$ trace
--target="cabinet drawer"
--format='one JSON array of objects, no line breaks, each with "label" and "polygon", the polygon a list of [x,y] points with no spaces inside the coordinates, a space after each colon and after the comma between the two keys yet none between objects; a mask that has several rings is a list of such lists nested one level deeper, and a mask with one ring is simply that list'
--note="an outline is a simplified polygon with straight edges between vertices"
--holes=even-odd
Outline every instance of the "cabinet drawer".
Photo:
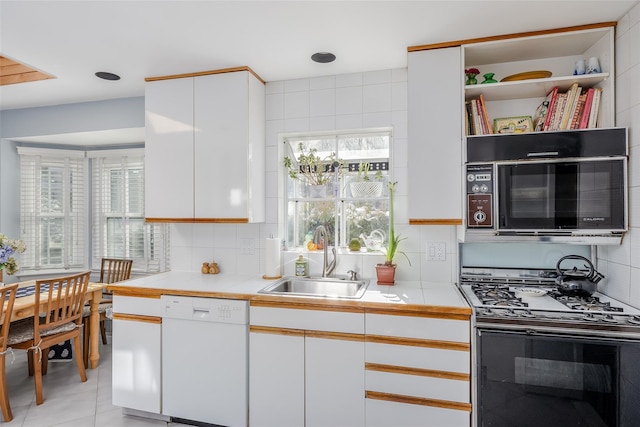
[{"label": "cabinet drawer", "polygon": [[250,306],[250,324],[253,326],[263,326],[281,328],[322,331],[339,332],[359,334],[364,334],[364,314],[360,312],[328,311],[323,310],[287,309],[271,307]]},{"label": "cabinet drawer", "polygon": [[392,401],[366,398],[366,423],[367,427],[387,427],[391,426],[398,427],[464,427],[470,425],[470,412],[465,410],[453,409]]},{"label": "cabinet drawer", "polygon": [[129,314],[151,316],[162,317],[162,306],[160,298],[147,298],[131,297],[114,295],[113,300],[113,312],[121,314]]},{"label": "cabinet drawer", "polygon": [[365,318],[367,334],[412,338],[437,340],[463,342],[470,343],[470,326],[468,320],[459,320],[434,317],[422,317],[387,315],[366,313]]},{"label": "cabinet drawer", "polygon": [[433,376],[429,376],[423,372],[413,371],[405,369],[405,373],[386,372],[370,369],[370,367],[366,367],[365,378],[365,387],[367,391],[375,391],[379,392],[457,402],[470,403],[470,385],[468,374],[465,379],[457,379],[447,378],[446,373],[442,373],[445,378],[439,378],[436,373],[432,373]]},{"label": "cabinet drawer", "polygon": [[378,343],[367,341],[365,343],[365,352],[366,362],[380,364],[441,371],[468,374],[470,373],[470,355],[469,351],[455,350],[439,348],[389,344]]}]

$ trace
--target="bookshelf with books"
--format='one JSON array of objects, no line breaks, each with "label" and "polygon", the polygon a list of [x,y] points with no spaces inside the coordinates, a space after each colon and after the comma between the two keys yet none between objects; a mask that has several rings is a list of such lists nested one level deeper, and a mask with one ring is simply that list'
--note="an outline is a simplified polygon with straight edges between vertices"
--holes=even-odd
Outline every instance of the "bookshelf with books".
[{"label": "bookshelf with books", "polygon": [[[497,83],[481,84],[464,86],[464,104],[483,98],[484,114],[488,115],[491,124],[496,118],[532,116],[534,132],[562,131],[576,129],[615,127],[614,89],[614,22],[567,29],[550,30],[523,37],[498,38],[463,45],[463,69],[476,68],[480,70],[480,74],[493,73]],[[593,57],[599,58],[600,72],[588,74],[574,75],[574,66],[577,60],[587,60]],[[464,130],[468,138],[482,137],[482,133],[468,125]],[[526,78],[529,71],[532,78]]]}]

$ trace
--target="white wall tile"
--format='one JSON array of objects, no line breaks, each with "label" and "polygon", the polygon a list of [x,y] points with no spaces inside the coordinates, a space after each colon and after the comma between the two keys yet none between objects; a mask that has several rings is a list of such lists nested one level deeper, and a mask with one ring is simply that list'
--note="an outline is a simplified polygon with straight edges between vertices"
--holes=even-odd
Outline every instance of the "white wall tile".
[{"label": "white wall tile", "polygon": [[623,111],[629,109],[630,105],[629,86],[630,72],[628,71],[618,75],[615,83],[616,103],[616,111]]},{"label": "white wall tile", "polygon": [[313,132],[316,131],[331,131],[336,129],[336,115],[328,115],[330,116],[311,117],[309,121],[309,130]]},{"label": "white wall tile", "polygon": [[191,245],[195,248],[213,248],[214,244],[214,224],[194,224],[193,244]]},{"label": "white wall tile", "polygon": [[394,82],[407,82],[408,80],[408,69],[406,68],[397,68],[399,69],[394,69],[392,70],[392,74],[391,81]]},{"label": "white wall tile", "polygon": [[341,115],[336,115],[336,130],[357,129],[363,127],[363,118],[362,114],[345,114]]},{"label": "white wall tile", "polygon": [[340,87],[336,89],[336,115],[355,114],[360,114],[363,112],[362,107],[363,90],[361,86],[355,87]]},{"label": "white wall tile", "polygon": [[[213,247],[217,249],[220,248],[235,248],[238,246],[237,237],[237,224],[214,224],[214,243]],[[198,226],[203,224],[194,224]]]},{"label": "white wall tile", "polygon": [[389,127],[391,124],[392,118],[392,114],[389,110],[389,112],[365,113],[362,115],[363,121],[363,126],[366,128]]},{"label": "white wall tile", "polygon": [[394,111],[404,111],[408,110],[408,102],[407,81],[397,82],[392,83],[391,88],[392,92],[391,105],[391,109]]},{"label": "white wall tile", "polygon": [[283,132],[306,132],[310,130],[309,125],[309,117],[301,117],[303,118],[287,119],[284,122],[284,127]]},{"label": "white wall tile", "polygon": [[336,86],[336,76],[321,76],[323,77],[310,78],[310,90],[329,89],[334,89]]},{"label": "white wall tile", "polygon": [[629,304],[635,307],[640,307],[640,268],[632,268],[630,274]]},{"label": "white wall tile", "polygon": [[265,94],[269,95],[270,94],[280,93],[284,93],[284,81],[277,81],[275,82],[267,82],[265,86]]},{"label": "white wall tile", "polygon": [[309,117],[310,101],[309,91],[303,92],[292,92],[284,94],[284,116],[285,120],[295,118]]},{"label": "white wall tile", "polygon": [[351,74],[344,74],[335,76],[335,82],[336,88],[348,87],[357,86],[362,86],[363,82],[363,73],[353,73]]},{"label": "white wall tile", "polygon": [[633,26],[633,25],[640,23],[640,3],[634,7],[635,8],[632,8],[628,14],[629,18],[629,25]]},{"label": "white wall tile", "polygon": [[626,32],[618,37],[616,41],[616,51],[615,60],[616,74],[618,75],[625,72],[629,69],[630,59],[631,55],[630,50],[631,49],[630,42],[630,33]]},{"label": "white wall tile", "polygon": [[336,98],[335,89],[325,89],[321,90],[314,90],[310,92],[309,99],[310,104],[309,115],[312,117],[323,116],[327,116],[329,115],[334,116],[336,111]]},{"label": "white wall tile", "polygon": [[363,76],[363,85],[375,85],[383,83],[390,83],[392,80],[392,70],[381,70],[377,71],[364,72]]},{"label": "white wall tile", "polygon": [[[640,72],[640,63],[631,66],[629,74],[630,78],[628,79],[629,99],[629,106],[635,106],[640,104],[640,78],[639,80]],[[640,50],[640,44],[636,49]]]},{"label": "white wall tile", "polygon": [[284,120],[270,120],[266,121],[265,132],[266,142],[266,146],[269,147],[269,146],[278,147],[280,142],[279,137],[280,133],[284,132],[285,124]]},{"label": "white wall tile", "polygon": [[265,100],[266,106],[266,110],[265,114],[266,120],[275,120],[284,118],[284,94],[280,93],[266,95]]},{"label": "white wall tile", "polygon": [[297,79],[293,80],[288,80],[284,82],[284,93],[293,92],[300,92],[298,91],[308,92],[310,85],[310,79]]},{"label": "white wall tile", "polygon": [[391,114],[391,123],[393,127],[393,138],[399,138],[406,139],[408,136],[408,112],[400,110],[394,110]]},{"label": "white wall tile", "polygon": [[363,101],[362,110],[364,113],[379,112],[386,112],[391,111],[391,83],[384,84],[364,85],[362,91]]},{"label": "white wall tile", "polygon": [[629,65],[636,65],[640,64],[640,23],[637,23],[631,27],[628,38],[629,42]]}]

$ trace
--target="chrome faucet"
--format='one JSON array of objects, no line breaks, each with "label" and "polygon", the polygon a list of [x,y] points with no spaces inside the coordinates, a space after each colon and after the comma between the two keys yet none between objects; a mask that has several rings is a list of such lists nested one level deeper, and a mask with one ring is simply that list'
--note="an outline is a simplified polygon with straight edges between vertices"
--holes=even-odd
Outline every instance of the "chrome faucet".
[{"label": "chrome faucet", "polygon": [[318,244],[324,238],[323,247],[323,266],[322,277],[328,277],[332,273],[336,266],[336,259],[337,259],[335,246],[332,247],[333,259],[330,264],[328,261],[328,253],[327,242],[328,242],[326,229],[323,225],[319,225],[314,232],[313,241]]}]

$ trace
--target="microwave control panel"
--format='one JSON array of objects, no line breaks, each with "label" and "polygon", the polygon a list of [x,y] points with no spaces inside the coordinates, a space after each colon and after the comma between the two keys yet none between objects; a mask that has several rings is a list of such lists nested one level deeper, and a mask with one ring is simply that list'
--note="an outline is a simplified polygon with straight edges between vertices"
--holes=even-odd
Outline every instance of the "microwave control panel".
[{"label": "microwave control panel", "polygon": [[466,170],[467,196],[467,228],[493,228],[493,165],[487,164],[485,165],[467,165]]}]

